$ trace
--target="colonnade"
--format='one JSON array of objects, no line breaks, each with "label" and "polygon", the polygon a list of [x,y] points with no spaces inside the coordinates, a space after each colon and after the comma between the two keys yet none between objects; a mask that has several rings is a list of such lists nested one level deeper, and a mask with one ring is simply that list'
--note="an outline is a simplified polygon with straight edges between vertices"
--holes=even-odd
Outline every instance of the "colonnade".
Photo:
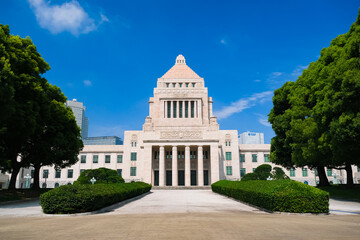
[{"label": "colonnade", "polygon": [[199,99],[196,99],[192,100],[185,100],[177,101],[179,100],[174,101],[168,100],[170,101],[165,101],[163,102],[164,110],[164,118],[201,118],[201,100]]}]

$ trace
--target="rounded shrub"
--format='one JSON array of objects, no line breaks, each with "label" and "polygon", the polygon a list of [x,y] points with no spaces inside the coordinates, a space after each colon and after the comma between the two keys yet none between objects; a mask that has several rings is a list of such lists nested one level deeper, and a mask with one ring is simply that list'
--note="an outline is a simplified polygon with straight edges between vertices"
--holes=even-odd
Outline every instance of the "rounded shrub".
[{"label": "rounded shrub", "polygon": [[95,178],[96,180],[95,184],[99,184],[120,183],[124,183],[124,179],[120,176],[118,174],[116,170],[114,170],[106,168],[99,168],[97,169],[91,169],[83,171],[78,178],[74,183],[74,185],[81,184],[91,184],[91,183],[90,179]]}]

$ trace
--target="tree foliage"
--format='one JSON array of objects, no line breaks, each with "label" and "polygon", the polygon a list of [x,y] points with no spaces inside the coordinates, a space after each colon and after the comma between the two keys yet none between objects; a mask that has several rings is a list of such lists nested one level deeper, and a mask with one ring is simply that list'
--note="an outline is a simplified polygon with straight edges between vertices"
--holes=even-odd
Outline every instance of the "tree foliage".
[{"label": "tree foliage", "polygon": [[360,164],[360,149],[357,145],[360,141],[360,13],[357,19],[352,25],[348,33],[339,36],[332,41],[329,47],[321,50],[320,58],[309,66],[296,81],[286,83],[274,93],[273,102],[274,106],[269,115],[269,120],[276,134],[271,143],[271,157],[273,162],[288,168],[292,166],[302,167],[307,165],[311,168],[317,168],[321,185],[327,185],[328,181],[325,174],[324,167],[332,167],[343,168],[347,169],[348,184],[353,184],[351,164]]},{"label": "tree foliage", "polygon": [[244,175],[241,180],[241,181],[258,180],[267,180],[271,175],[271,171],[272,167],[268,164],[262,164],[255,169],[253,173],[249,173]]},{"label": "tree foliage", "polygon": [[97,169],[89,169],[82,172],[78,178],[74,183],[74,185],[81,184],[91,184],[91,183],[90,179],[95,178],[96,181],[95,184],[106,183],[124,183],[124,179],[120,176],[118,174],[116,170],[114,170],[106,168],[99,168]]}]

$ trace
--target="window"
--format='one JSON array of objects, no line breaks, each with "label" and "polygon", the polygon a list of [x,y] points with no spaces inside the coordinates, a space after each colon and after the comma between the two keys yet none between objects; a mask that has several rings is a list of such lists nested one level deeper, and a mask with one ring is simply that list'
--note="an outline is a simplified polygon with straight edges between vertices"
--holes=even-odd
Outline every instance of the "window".
[{"label": "window", "polygon": [[80,174],[86,170],[84,169],[80,169]]},{"label": "window", "polygon": [[252,168],[252,171],[255,172],[256,168]]},{"label": "window", "polygon": [[47,187],[46,183],[42,183],[42,188],[46,188]]},{"label": "window", "polygon": [[176,118],[177,117],[177,113],[176,115],[177,111],[177,101],[173,101],[173,118]]},{"label": "window", "polygon": [[169,88],[169,83],[166,83],[166,87]]},{"label": "window", "polygon": [[132,152],[131,155],[131,161],[136,161],[137,159],[137,153],[136,152]]},{"label": "window", "polygon": [[154,159],[157,159],[158,157],[158,152],[156,150],[154,153]]},{"label": "window", "polygon": [[240,162],[245,162],[245,154],[240,154]]},{"label": "window", "polygon": [[167,101],[167,118],[170,118],[171,116],[171,101]]},{"label": "window", "polygon": [[357,172],[360,172],[360,166],[357,166]]},{"label": "window", "polygon": [[81,163],[86,163],[86,155],[81,155]]},{"label": "window", "polygon": [[203,151],[203,157],[204,159],[208,159],[208,151]]},{"label": "window", "polygon": [[48,178],[48,176],[49,170],[45,169],[44,171],[43,169],[43,178]]},{"label": "window", "polygon": [[179,87],[181,88],[182,87],[182,83],[179,83]]},{"label": "window", "polygon": [[111,155],[105,155],[105,163],[110,163],[111,157]]},{"label": "window", "polygon": [[55,188],[59,187],[59,183],[55,183]]},{"label": "window", "polygon": [[192,87],[195,87],[195,83],[192,83]]},{"label": "window", "polygon": [[175,88],[176,87],[176,83],[173,83],[173,87]]},{"label": "window", "polygon": [[180,118],[184,117],[182,115],[183,105],[183,101],[179,101],[179,118]]},{"label": "window", "polygon": [[257,162],[257,154],[252,154],[252,162]]},{"label": "window", "polygon": [[186,89],[188,87],[189,83],[185,83],[186,85]]},{"label": "window", "polygon": [[123,155],[117,155],[117,163],[122,163],[123,159]]},{"label": "window", "polygon": [[315,169],[315,176],[318,176],[318,172],[316,168]]},{"label": "window", "polygon": [[73,178],[73,170],[72,169],[68,169],[68,178]]},{"label": "window", "polygon": [[93,163],[98,163],[98,155],[93,155]]},{"label": "window", "polygon": [[193,101],[191,101],[191,118],[194,118],[194,106],[195,102]]},{"label": "window", "polygon": [[327,176],[332,176],[332,169],[331,168],[327,168]]},{"label": "window", "polygon": [[232,160],[231,152],[226,152],[226,160]]},{"label": "window", "polygon": [[56,169],[55,172],[55,178],[60,178],[61,176],[61,170],[60,169]]},{"label": "window", "polygon": [[36,170],[31,170],[31,178],[34,178],[34,171]]},{"label": "window", "polygon": [[308,175],[307,168],[302,168],[302,175],[303,177],[307,177]]},{"label": "window", "polygon": [[226,175],[232,175],[232,166],[226,166]]},{"label": "window", "polygon": [[270,162],[270,158],[269,154],[264,154],[264,162]]},{"label": "window", "polygon": [[245,168],[241,168],[240,171],[240,176],[243,177],[246,173],[246,169]]},{"label": "window", "polygon": [[185,102],[185,118],[188,118],[188,103],[190,102],[186,101]]},{"label": "window", "polygon": [[290,177],[295,177],[295,170],[296,169],[292,168],[290,170]]},{"label": "window", "polygon": [[122,176],[122,169],[117,169],[117,172],[119,176]]},{"label": "window", "polygon": [[131,167],[130,170],[130,176],[136,176],[136,167]]}]

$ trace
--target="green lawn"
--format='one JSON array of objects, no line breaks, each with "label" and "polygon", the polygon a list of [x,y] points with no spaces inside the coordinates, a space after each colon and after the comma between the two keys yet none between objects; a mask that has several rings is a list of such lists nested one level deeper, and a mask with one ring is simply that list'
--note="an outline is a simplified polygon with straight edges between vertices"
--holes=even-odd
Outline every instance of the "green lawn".
[{"label": "green lawn", "polygon": [[18,200],[33,198],[39,197],[40,195],[41,194],[51,189],[41,189],[37,190],[29,189],[20,189],[12,190],[2,189],[4,190],[0,190],[0,202],[4,202]]},{"label": "green lawn", "polygon": [[360,202],[360,184],[356,184],[351,188],[344,184],[340,185],[333,185],[326,187],[317,187],[325,191],[329,192],[330,196],[330,198],[340,199],[357,201]]}]

